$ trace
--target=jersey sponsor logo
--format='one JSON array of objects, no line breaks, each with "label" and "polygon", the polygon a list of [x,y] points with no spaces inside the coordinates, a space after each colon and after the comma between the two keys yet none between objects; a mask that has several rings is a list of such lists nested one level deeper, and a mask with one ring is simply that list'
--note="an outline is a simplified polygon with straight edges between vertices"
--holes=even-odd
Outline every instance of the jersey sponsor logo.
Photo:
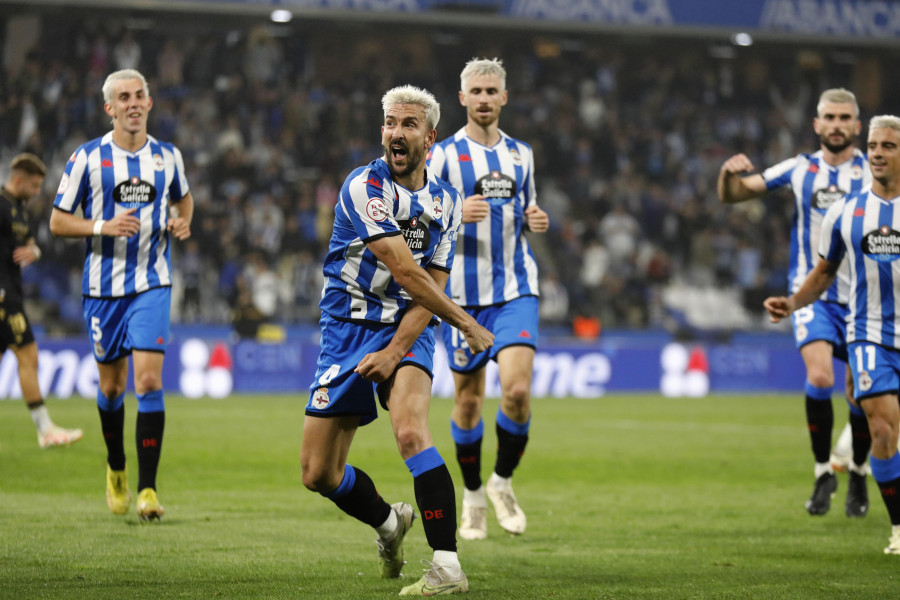
[{"label": "jersey sponsor logo", "polygon": [[881,262],[890,262],[900,259],[900,232],[892,229],[889,226],[883,225],[878,230],[870,232],[863,237],[861,241],[861,246],[863,253],[874,260]]},{"label": "jersey sponsor logo", "polygon": [[130,208],[139,207],[154,201],[156,197],[156,188],[151,184],[142,180],[135,175],[128,180],[122,182],[115,187],[112,193],[115,202],[125,205]]},{"label": "jersey sponsor logo", "polygon": [[63,194],[67,190],[69,183],[69,177],[67,173],[63,173],[57,192],[57,194]]},{"label": "jersey sponsor logo", "polygon": [[374,221],[381,221],[387,218],[388,214],[387,207],[383,199],[373,197],[368,200],[366,207],[366,213],[368,217]]},{"label": "jersey sponsor logo", "polygon": [[407,220],[397,221],[406,242],[412,252],[423,252],[430,247],[430,232],[426,224],[416,217]]},{"label": "jersey sponsor logo", "polygon": [[515,180],[508,176],[503,174],[497,170],[492,170],[489,174],[482,177],[475,183],[474,190],[476,194],[480,194],[489,199],[504,200],[508,200],[514,197],[517,192],[517,186]]},{"label": "jersey sponsor logo", "polygon": [[322,387],[317,389],[313,394],[311,400],[312,407],[320,410],[326,408],[330,403],[329,392],[327,388]]},{"label": "jersey sponsor logo", "polygon": [[825,211],[834,203],[842,199],[847,194],[836,186],[832,184],[826,188],[815,191],[811,199],[811,204],[814,208]]}]

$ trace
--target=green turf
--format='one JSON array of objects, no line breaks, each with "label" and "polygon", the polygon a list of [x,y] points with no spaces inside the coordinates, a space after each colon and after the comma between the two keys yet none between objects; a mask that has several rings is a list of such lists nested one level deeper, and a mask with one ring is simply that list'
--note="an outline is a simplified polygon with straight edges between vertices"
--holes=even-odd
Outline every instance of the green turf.
[{"label": "green turf", "polygon": [[[890,531],[886,513],[874,484],[870,480],[871,510],[867,518],[850,520],[842,512],[847,478],[842,475],[830,514],[811,518],[802,507],[812,488],[811,459],[800,396],[728,396],[674,400],[653,396],[619,395],[590,400],[535,400],[530,445],[516,477],[516,492],[528,517],[528,533],[513,539],[490,520],[488,540],[460,543],[460,557],[470,582],[470,598],[498,599],[703,598],[895,598],[900,592],[900,557],[882,555]],[[42,451],[37,446],[33,426],[21,400],[0,402],[0,598],[107,599],[146,598],[390,598],[421,573],[418,559],[431,557],[419,521],[407,539],[405,576],[400,582],[379,580],[373,531],[301,487],[298,464],[303,399],[297,396],[242,396],[223,400],[167,398],[167,426],[158,490],[167,513],[160,524],[141,524],[134,513],[118,518],[107,510],[104,497],[105,454],[93,401],[49,400],[51,414],[62,426],[83,426],[87,438],[74,447]],[[411,480],[396,450],[386,416],[358,432],[349,460],[370,474],[388,502],[413,499]],[[447,459],[454,457],[447,428],[450,400],[434,400],[431,417],[438,448]],[[131,488],[137,485],[133,441],[134,400],[128,398],[127,438]],[[484,464],[493,464],[495,401],[488,401]],[[838,429],[845,421],[843,408],[835,402]],[[461,493],[456,463],[449,465]]]}]

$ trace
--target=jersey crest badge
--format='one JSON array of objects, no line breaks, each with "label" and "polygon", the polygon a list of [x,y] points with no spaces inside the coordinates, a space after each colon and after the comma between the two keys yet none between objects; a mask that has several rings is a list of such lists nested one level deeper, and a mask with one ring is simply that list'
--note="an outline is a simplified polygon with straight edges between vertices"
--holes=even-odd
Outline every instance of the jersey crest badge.
[{"label": "jersey crest badge", "polygon": [[317,389],[313,394],[311,401],[312,407],[320,410],[326,408],[330,404],[329,391],[327,388],[322,387]]}]

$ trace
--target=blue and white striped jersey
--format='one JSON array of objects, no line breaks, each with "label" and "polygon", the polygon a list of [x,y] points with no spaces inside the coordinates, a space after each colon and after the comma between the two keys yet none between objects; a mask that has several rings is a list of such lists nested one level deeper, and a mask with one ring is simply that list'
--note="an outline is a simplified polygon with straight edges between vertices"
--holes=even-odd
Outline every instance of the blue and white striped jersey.
[{"label": "blue and white striped jersey", "polygon": [[865,341],[900,350],[897,334],[900,329],[900,197],[887,200],[880,198],[868,188],[862,192],[849,196],[828,211],[823,222],[823,232],[819,253],[830,261],[839,261],[845,258],[850,270],[851,280],[847,337],[847,342]]},{"label": "blue and white striped jersey", "polygon": [[455,260],[448,283],[447,292],[455,302],[465,307],[487,306],[506,302],[522,296],[539,295],[537,263],[523,231],[525,225],[524,210],[536,202],[533,153],[530,146],[501,132],[501,139],[495,146],[487,147],[470,139],[463,128],[454,135],[435,145],[427,159],[435,174],[455,186],[465,198],[475,194],[484,194],[491,206],[490,215],[480,222],[464,224],[461,228]]},{"label": "blue and white striped jersey", "polygon": [[110,132],[79,147],[67,162],[53,207],[73,213],[80,208],[86,218],[108,220],[130,208],[139,208],[135,214],[141,221],[140,232],[132,237],[95,236],[86,240],[86,257],[83,275],[82,292],[84,296],[103,298],[133,295],[153,288],[171,286],[169,235],[167,229],[169,205],[178,202],[190,192],[185,176],[182,155],[176,147],[149,136],[146,144],[133,154],[115,145]]},{"label": "blue and white striped jersey", "polygon": [[426,171],[426,185],[419,190],[412,191],[394,183],[387,162],[380,158],[351,172],[342,186],[336,206],[334,227],[324,265],[325,282],[319,307],[325,313],[339,319],[398,324],[411,299],[393,278],[389,269],[366,247],[366,243],[385,236],[403,235],[417,262],[424,268],[435,268],[449,272],[452,264],[462,208],[459,194],[453,187]]},{"label": "blue and white striped jersey", "polygon": [[[763,174],[768,191],[784,186],[791,186],[795,200],[795,207],[791,236],[790,260],[788,282],[790,293],[796,292],[818,260],[817,252],[823,217],[830,206],[848,194],[857,192],[871,184],[871,175],[865,154],[856,148],[851,159],[836,167],[826,164],[822,149],[812,154],[801,154],[766,169]],[[834,283],[820,299],[847,304],[850,285],[847,265],[841,265]]]}]

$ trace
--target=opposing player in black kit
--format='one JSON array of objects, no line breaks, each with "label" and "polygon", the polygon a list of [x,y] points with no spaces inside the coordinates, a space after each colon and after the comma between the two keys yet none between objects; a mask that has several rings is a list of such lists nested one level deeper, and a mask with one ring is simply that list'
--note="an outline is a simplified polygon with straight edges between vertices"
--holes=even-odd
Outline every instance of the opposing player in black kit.
[{"label": "opposing player in black kit", "polygon": [[0,190],[0,344],[4,352],[9,347],[15,355],[18,363],[18,372],[22,393],[37,429],[38,442],[41,448],[71,444],[83,438],[82,429],[64,429],[54,424],[50,418],[40,390],[38,376],[38,350],[31,326],[24,311],[22,275],[21,268],[32,263],[40,258],[41,252],[34,239],[25,209],[26,202],[40,192],[46,173],[46,168],[43,162],[33,154],[23,153],[13,159],[8,180]]}]

